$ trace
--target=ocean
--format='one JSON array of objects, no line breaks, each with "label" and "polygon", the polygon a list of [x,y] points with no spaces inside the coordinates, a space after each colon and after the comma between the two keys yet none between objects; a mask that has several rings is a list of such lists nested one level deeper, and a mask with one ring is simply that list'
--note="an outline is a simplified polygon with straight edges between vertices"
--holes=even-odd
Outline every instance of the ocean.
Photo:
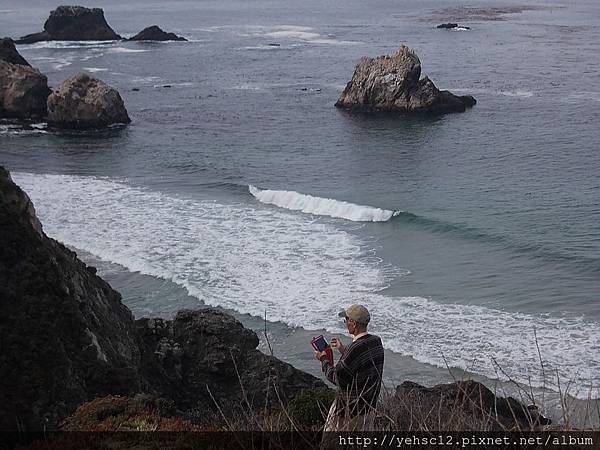
[{"label": "ocean", "polygon": [[[385,376],[390,388],[406,379],[429,385],[462,376],[478,379],[497,389],[514,392],[513,380],[553,399],[561,391],[574,399],[600,398],[600,154],[598,150],[600,114],[600,4],[592,0],[506,3],[479,0],[466,6],[450,1],[303,2],[254,0],[117,2],[112,0],[80,3],[103,8],[109,25],[125,37],[153,24],[188,38],[190,42],[47,42],[18,46],[19,52],[55,86],[74,73],[86,71],[120,90],[133,123],[127,127],[91,133],[54,132],[41,122],[29,130],[12,123],[0,124],[0,161],[31,197],[47,234],[71,247],[117,289],[137,317],[152,315],[172,316],[179,308],[222,307],[259,332],[263,351],[271,344],[276,356],[319,376],[309,343],[311,335],[339,336],[344,327],[336,312],[352,303],[364,303],[372,312],[371,332],[380,335],[387,350]],[[411,117],[349,113],[333,107],[360,57],[393,53],[403,43],[416,50],[424,72],[439,88],[475,96],[479,103],[468,112],[437,117]],[[0,0],[0,30],[12,38],[40,30],[50,11],[61,2]],[[437,30],[436,25],[451,20],[472,27],[469,31]]]}]

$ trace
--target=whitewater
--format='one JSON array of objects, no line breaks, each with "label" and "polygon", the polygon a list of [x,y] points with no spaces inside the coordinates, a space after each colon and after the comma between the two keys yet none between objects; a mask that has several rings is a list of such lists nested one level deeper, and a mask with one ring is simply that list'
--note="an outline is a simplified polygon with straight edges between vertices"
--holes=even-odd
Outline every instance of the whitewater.
[{"label": "whitewater", "polygon": [[278,190],[262,190],[250,185],[248,190],[255,198],[264,203],[273,205],[290,210],[300,211],[306,213],[345,219],[358,222],[384,222],[399,214],[402,211],[393,211],[367,206],[358,205],[344,201],[340,201],[333,199],[316,197],[292,191]]},{"label": "whitewater", "polygon": [[[387,296],[380,292],[392,279],[408,271],[381,264],[372,254],[372,248],[356,236],[335,226],[335,219],[316,223],[309,215],[248,203],[227,204],[174,196],[105,178],[15,173],[14,178],[30,195],[47,234],[76,249],[85,250],[103,260],[118,264],[132,271],[165,279],[185,288],[190,294],[208,305],[223,307],[271,320],[310,330],[343,331],[336,313],[341,305],[360,301],[373,311],[372,329],[377,331],[388,349],[438,367],[456,367],[496,379],[507,380],[507,374],[517,381],[556,389],[556,373],[564,381],[572,380],[572,395],[587,398],[590,385],[600,382],[600,359],[596,350],[600,345],[600,324],[575,317],[521,314],[472,305],[446,304],[422,297]],[[546,379],[542,375],[534,337],[534,329],[543,357]]]}]

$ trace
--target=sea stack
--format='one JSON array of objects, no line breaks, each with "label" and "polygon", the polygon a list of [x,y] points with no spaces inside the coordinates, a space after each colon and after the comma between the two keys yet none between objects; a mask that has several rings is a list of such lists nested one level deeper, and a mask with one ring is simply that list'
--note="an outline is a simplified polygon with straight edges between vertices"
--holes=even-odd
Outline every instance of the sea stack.
[{"label": "sea stack", "polygon": [[178,36],[174,33],[170,32],[166,32],[156,25],[152,25],[144,29],[137,34],[127,40],[134,41],[187,41],[185,37]]},{"label": "sea stack", "polygon": [[115,124],[128,124],[130,120],[122,99],[118,91],[105,83],[84,73],[79,73],[69,78],[62,83],[57,90],[53,91],[48,98],[47,104],[48,110],[48,124],[61,128],[85,130],[103,128]]},{"label": "sea stack", "polygon": [[464,112],[467,108],[476,105],[476,100],[471,96],[457,96],[448,91],[440,91],[428,77],[421,78],[421,63],[415,51],[403,45],[391,56],[381,56],[374,58],[363,57],[356,66],[352,79],[346,86],[335,105],[336,107],[366,112],[376,111],[439,114],[455,112]]},{"label": "sea stack", "polygon": [[44,31],[27,35],[17,41],[18,44],[27,44],[42,41],[58,40],[75,41],[96,40],[100,41],[107,40],[118,40],[122,38],[107,24],[102,8],[87,8],[80,6],[60,6],[54,10],[50,14],[44,25]]}]

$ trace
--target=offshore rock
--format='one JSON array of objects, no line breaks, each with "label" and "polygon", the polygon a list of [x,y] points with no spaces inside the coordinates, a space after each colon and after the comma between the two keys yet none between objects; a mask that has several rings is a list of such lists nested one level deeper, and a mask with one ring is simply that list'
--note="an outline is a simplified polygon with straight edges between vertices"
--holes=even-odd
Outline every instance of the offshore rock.
[{"label": "offshore rock", "polygon": [[356,66],[352,79],[347,85],[336,103],[335,107],[361,111],[378,111],[441,114],[453,112],[464,112],[467,108],[476,105],[476,100],[471,96],[457,96],[448,91],[440,91],[427,76],[420,80],[421,70],[421,63],[414,50],[402,45],[398,51],[390,56],[380,56],[376,58],[363,57]]},{"label": "offshore rock", "polygon": [[156,25],[154,25],[144,29],[137,34],[127,40],[134,41],[187,41],[187,39],[183,37],[177,36],[176,34],[164,31]]},{"label": "offshore rock", "polygon": [[259,341],[254,331],[244,328],[242,324],[230,315],[209,309],[179,311],[173,320],[143,318],[136,321],[138,333],[141,339],[142,357],[142,370],[148,385],[146,390],[158,392],[163,396],[173,399],[180,410],[188,411],[196,409],[215,409],[215,401],[226,414],[240,413],[240,408],[261,410],[265,407],[278,407],[280,402],[286,403],[305,388],[326,386],[316,378],[256,349]]},{"label": "offshore rock", "polygon": [[125,124],[131,122],[123,101],[118,91],[99,80],[91,77],[84,73],[79,73],[64,81],[57,90],[51,93],[47,100],[48,116],[48,124],[56,127],[81,130],[103,128],[115,124]]},{"label": "offshore rock", "polygon": [[24,431],[52,429],[81,403],[100,395],[138,392],[140,384],[137,368],[140,356],[136,341],[134,321],[130,311],[121,303],[121,296],[62,244],[46,236],[27,195],[14,183],[6,170],[0,166],[0,430],[19,430]]},{"label": "offshore rock", "polygon": [[12,118],[25,119],[40,118],[45,116],[47,111],[47,99],[50,93],[50,90],[47,83],[47,77],[28,65],[16,64],[0,60],[0,118]]},{"label": "offshore rock", "polygon": [[0,41],[0,61],[5,61],[12,64],[16,64],[20,65],[31,66],[18,52],[16,48],[13,40],[9,38],[2,38]]},{"label": "offshore rock", "polygon": [[105,40],[117,40],[122,38],[107,24],[102,8],[87,8],[80,6],[60,6],[51,12],[49,17],[44,24],[44,31],[27,35],[18,40],[17,43],[22,44],[27,44],[42,41],[58,40],[75,41],[96,40],[100,41]]},{"label": "offshore rock", "polygon": [[458,28],[466,30],[470,30],[470,27],[466,26],[459,25],[458,23],[444,23],[439,25],[435,28],[440,29],[458,29]]}]

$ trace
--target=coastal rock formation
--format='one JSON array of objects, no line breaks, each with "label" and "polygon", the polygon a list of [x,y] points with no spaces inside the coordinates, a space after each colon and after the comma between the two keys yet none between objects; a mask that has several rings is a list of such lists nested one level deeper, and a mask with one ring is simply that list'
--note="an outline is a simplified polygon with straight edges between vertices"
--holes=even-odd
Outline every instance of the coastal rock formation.
[{"label": "coastal rock formation", "polygon": [[336,107],[362,111],[413,112],[421,112],[433,114],[440,114],[454,112],[464,112],[466,108],[475,105],[476,101],[472,96],[457,96],[447,91],[440,91],[427,76],[420,80],[421,70],[421,63],[414,50],[402,45],[398,51],[390,56],[380,56],[376,58],[362,58],[357,65],[352,78],[345,88],[335,105]]},{"label": "coastal rock formation", "polygon": [[127,40],[134,41],[187,41],[187,39],[170,32],[166,32],[156,25],[154,25],[144,29],[137,34]]},{"label": "coastal rock formation", "polygon": [[47,81],[47,77],[28,65],[16,64],[0,60],[0,118],[12,118],[27,119],[45,117],[47,109],[47,99],[50,93]]},{"label": "coastal rock formation", "polygon": [[209,310],[181,311],[173,321],[158,319],[134,319],[130,311],[121,301],[121,296],[96,274],[96,269],[85,264],[75,254],[60,243],[46,236],[28,196],[14,183],[6,170],[0,166],[0,430],[28,431],[54,428],[84,402],[109,395],[126,395],[134,399],[138,392],[150,393],[154,406],[168,406],[169,411],[192,409],[204,414],[215,406],[211,396],[223,407],[233,412],[233,405],[263,408],[269,394],[269,405],[287,401],[303,389],[324,384],[315,378],[257,350],[258,337],[229,315]]},{"label": "coastal rock formation", "polygon": [[44,24],[44,31],[27,35],[18,40],[17,43],[22,44],[27,44],[41,41],[58,40],[66,40],[70,41],[77,40],[117,40],[122,38],[107,24],[103,10],[99,8],[87,8],[80,6],[60,6],[51,12],[49,17]]},{"label": "coastal rock formation", "polygon": [[12,64],[16,64],[20,65],[31,66],[18,52],[16,48],[13,40],[9,38],[2,38],[0,41],[0,61],[5,61]]},{"label": "coastal rock formation", "polygon": [[120,123],[129,123],[130,119],[121,97],[118,91],[99,80],[91,77],[84,73],[79,73],[64,81],[59,88],[51,93],[47,100],[48,116],[48,123],[53,126],[71,129],[92,129],[101,128]]},{"label": "coastal rock formation", "polygon": [[148,388],[174,400],[180,410],[195,409],[199,404],[214,410],[216,402],[222,410],[232,414],[240,408],[263,409],[266,401],[270,406],[277,406],[280,400],[285,403],[306,387],[325,387],[324,383],[310,375],[256,349],[259,342],[257,335],[228,314],[208,309],[179,311],[173,321],[152,318],[136,320],[137,330],[142,342],[142,369],[148,384]]},{"label": "coastal rock formation", "polygon": [[459,24],[457,23],[444,23],[439,25],[435,28],[442,29],[455,29],[460,28],[466,30],[470,30],[470,27],[466,26],[459,26]]},{"label": "coastal rock formation", "polygon": [[396,429],[411,430],[457,430],[472,431],[531,430],[549,424],[550,420],[540,415],[535,407],[528,407],[511,397],[499,397],[482,384],[472,380],[443,384],[428,388],[407,380],[396,388],[395,398],[387,405]]},{"label": "coastal rock formation", "polygon": [[77,258],[75,253],[45,235],[29,198],[12,180],[8,172],[0,166],[0,429],[36,430],[45,427],[51,428],[83,402],[97,396],[112,393],[129,393],[139,390],[138,364],[141,357],[136,343],[134,322],[130,311],[122,304],[120,295],[95,274],[95,269],[87,266]]}]

